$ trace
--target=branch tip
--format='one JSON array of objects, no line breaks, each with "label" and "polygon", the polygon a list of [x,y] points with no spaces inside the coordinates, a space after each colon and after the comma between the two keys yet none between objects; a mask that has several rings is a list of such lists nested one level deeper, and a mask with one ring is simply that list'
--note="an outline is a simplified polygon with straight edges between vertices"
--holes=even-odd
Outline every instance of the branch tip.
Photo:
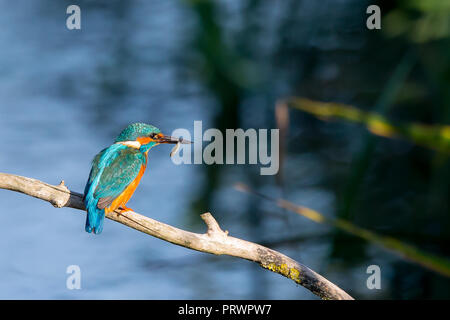
[{"label": "branch tip", "polygon": [[211,236],[211,235],[222,234],[227,235],[220,227],[218,223],[215,219],[210,212],[205,212],[207,213],[202,214],[201,217],[206,224],[208,229],[207,232],[207,234]]}]

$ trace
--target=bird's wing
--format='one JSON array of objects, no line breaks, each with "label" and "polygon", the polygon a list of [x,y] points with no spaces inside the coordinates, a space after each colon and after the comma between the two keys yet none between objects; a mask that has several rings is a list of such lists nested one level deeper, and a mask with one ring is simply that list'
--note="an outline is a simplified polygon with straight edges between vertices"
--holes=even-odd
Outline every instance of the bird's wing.
[{"label": "bird's wing", "polygon": [[98,183],[94,192],[94,197],[98,199],[97,208],[103,209],[109,206],[128,186],[138,175],[143,164],[145,164],[146,160],[145,156],[137,150],[129,148],[117,150],[103,170]]},{"label": "bird's wing", "polygon": [[94,181],[100,170],[100,160],[105,152],[107,151],[107,147],[106,149],[101,150],[94,158],[92,161],[92,165],[87,183],[86,184],[84,192],[85,197],[88,193]]}]

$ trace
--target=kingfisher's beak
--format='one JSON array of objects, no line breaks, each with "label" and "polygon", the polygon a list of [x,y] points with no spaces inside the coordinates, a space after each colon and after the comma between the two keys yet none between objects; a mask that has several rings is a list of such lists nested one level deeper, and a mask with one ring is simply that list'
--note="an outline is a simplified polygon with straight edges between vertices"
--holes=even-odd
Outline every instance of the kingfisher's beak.
[{"label": "kingfisher's beak", "polygon": [[181,138],[177,138],[169,136],[163,134],[159,134],[157,139],[155,139],[158,143],[163,144],[161,143],[171,144],[175,144],[179,143],[184,144],[191,144],[192,142],[188,140]]}]

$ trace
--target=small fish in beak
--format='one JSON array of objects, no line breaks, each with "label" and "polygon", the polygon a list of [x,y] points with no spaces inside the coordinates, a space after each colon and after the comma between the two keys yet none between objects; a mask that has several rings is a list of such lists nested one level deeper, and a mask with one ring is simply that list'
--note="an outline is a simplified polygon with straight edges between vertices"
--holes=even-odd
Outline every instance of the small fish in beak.
[{"label": "small fish in beak", "polygon": [[178,151],[182,143],[183,144],[188,144],[192,143],[192,142],[188,140],[184,140],[182,137],[178,139],[178,141],[171,151],[170,156],[171,157],[173,157]]}]

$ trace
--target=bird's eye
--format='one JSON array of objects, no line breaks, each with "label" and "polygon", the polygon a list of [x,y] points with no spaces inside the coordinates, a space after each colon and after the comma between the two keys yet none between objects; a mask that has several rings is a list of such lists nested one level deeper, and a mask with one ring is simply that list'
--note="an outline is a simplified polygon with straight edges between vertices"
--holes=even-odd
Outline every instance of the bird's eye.
[{"label": "bird's eye", "polygon": [[150,138],[154,139],[158,136],[157,135],[156,133],[152,133],[150,136]]}]

